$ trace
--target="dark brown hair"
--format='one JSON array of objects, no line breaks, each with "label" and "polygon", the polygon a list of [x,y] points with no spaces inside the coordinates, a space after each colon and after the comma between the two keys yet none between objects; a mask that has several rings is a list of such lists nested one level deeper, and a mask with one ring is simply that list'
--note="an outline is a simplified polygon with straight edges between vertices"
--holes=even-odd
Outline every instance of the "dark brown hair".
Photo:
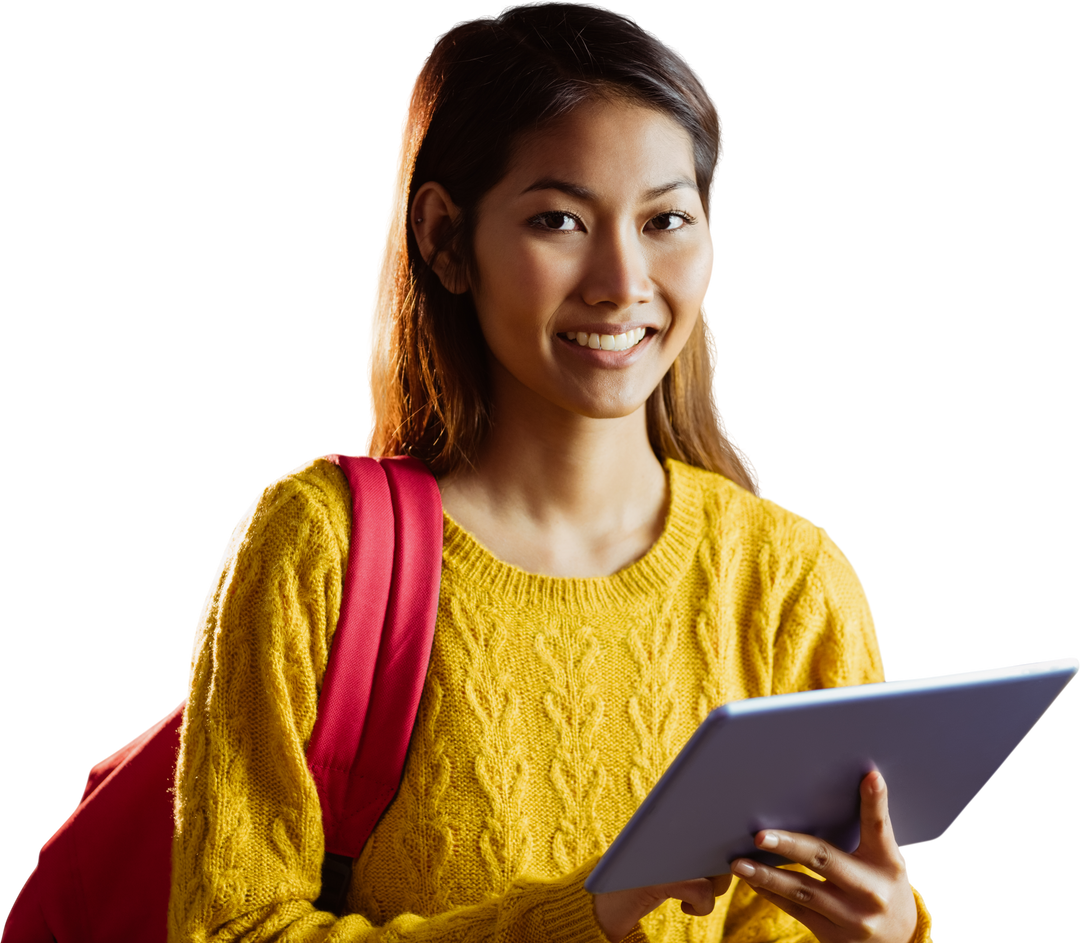
[{"label": "dark brown hair", "polygon": [[[461,211],[439,252],[451,248],[450,257],[471,269],[475,214],[482,197],[504,176],[519,137],[563,116],[585,102],[604,96],[629,99],[666,113],[688,132],[692,142],[697,186],[707,213],[710,187],[720,148],[720,127],[715,108],[697,77],[681,58],[626,17],[589,6],[555,3],[510,8],[498,17],[459,24],[438,41],[415,83],[406,124],[395,205],[380,285],[372,373],[375,424],[371,444],[371,455],[409,454],[423,460],[436,475],[445,475],[472,461],[490,425],[490,391],[486,348],[470,294],[451,294],[424,259],[407,223],[417,187],[430,180],[442,184]],[[738,451],[727,441],[712,399],[712,351],[704,320],[700,315],[687,343],[646,405],[650,444],[660,459],[670,457],[722,474],[748,490],[757,492],[753,478]]]}]

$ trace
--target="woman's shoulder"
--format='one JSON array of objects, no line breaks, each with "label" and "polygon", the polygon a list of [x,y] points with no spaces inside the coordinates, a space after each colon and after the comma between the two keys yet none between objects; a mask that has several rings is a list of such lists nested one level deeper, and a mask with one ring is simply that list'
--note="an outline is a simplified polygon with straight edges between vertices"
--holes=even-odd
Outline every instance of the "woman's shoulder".
[{"label": "woman's shoulder", "polygon": [[666,463],[672,476],[672,484],[686,491],[686,497],[711,507],[707,510],[722,513],[732,524],[736,519],[754,527],[772,529],[794,528],[797,534],[809,537],[821,528],[810,516],[787,506],[769,495],[756,495],[725,475],[670,458]]},{"label": "woman's shoulder", "polygon": [[208,596],[204,612],[203,633],[215,636],[218,624],[244,624],[237,637],[250,638],[266,634],[264,620],[271,628],[283,619],[287,599],[304,600],[300,608],[309,613],[326,610],[330,615],[315,634],[328,644],[336,621],[336,609],[348,553],[351,522],[351,499],[347,479],[338,467],[325,459],[315,459],[267,485],[234,530],[222,562],[221,575]]},{"label": "woman's shoulder", "polygon": [[835,549],[822,528],[769,500],[756,495],[720,474],[669,459],[668,466],[674,500],[684,501],[702,514],[707,531],[724,539],[770,546],[791,552],[816,556],[827,548]]},{"label": "woman's shoulder", "polygon": [[769,500],[753,494],[720,474],[674,461],[668,461],[673,493],[703,518],[703,538],[717,544],[720,559],[754,559],[757,573],[770,582],[781,581],[804,586],[811,585],[826,596],[861,597],[862,589],[849,561],[823,528]]},{"label": "woman's shoulder", "polygon": [[258,503],[266,514],[280,513],[283,507],[294,505],[297,513],[339,515],[348,516],[351,504],[348,482],[340,466],[321,456],[297,468],[278,479],[265,488]]},{"label": "woman's shoulder", "polygon": [[297,468],[273,482],[264,489],[236,530],[231,546],[232,551],[269,552],[275,556],[289,556],[305,547],[337,557],[347,551],[351,521],[351,496],[345,475],[337,465],[324,458],[318,458]]}]

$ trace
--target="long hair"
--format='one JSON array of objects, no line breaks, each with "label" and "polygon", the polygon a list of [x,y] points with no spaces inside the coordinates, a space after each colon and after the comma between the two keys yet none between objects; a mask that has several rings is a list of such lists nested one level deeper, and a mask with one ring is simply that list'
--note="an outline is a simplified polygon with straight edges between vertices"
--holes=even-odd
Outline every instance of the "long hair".
[{"label": "long hair", "polygon": [[[410,454],[425,462],[436,476],[448,474],[472,461],[491,424],[490,380],[486,349],[471,295],[450,293],[423,257],[407,222],[417,187],[430,180],[442,184],[461,211],[436,253],[450,249],[448,257],[473,270],[472,240],[478,203],[506,172],[516,140],[601,95],[631,100],[666,113],[690,134],[697,185],[707,213],[710,187],[720,151],[720,128],[716,110],[696,75],[681,58],[626,17],[590,6],[554,3],[510,8],[498,17],[459,24],[438,41],[415,83],[406,124],[394,208],[377,303],[372,378],[375,423],[371,443],[371,455]],[[704,319],[699,315],[688,342],[646,404],[648,437],[655,453],[722,474],[756,494],[754,479],[737,449],[727,440],[712,397],[712,350]]]}]

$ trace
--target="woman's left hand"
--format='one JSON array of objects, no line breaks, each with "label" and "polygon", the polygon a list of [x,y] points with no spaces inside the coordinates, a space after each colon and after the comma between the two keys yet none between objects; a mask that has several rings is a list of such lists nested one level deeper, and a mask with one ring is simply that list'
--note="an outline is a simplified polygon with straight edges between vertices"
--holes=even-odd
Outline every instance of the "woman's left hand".
[{"label": "woman's left hand", "polygon": [[886,784],[880,773],[871,771],[860,783],[861,819],[860,846],[850,855],[813,836],[770,829],[757,833],[754,843],[761,849],[775,852],[821,875],[823,882],[798,872],[782,870],[743,858],[732,861],[731,871],[752,887],[756,892],[805,925],[823,943],[910,943],[917,927],[917,909],[903,858],[896,843],[888,813]]}]

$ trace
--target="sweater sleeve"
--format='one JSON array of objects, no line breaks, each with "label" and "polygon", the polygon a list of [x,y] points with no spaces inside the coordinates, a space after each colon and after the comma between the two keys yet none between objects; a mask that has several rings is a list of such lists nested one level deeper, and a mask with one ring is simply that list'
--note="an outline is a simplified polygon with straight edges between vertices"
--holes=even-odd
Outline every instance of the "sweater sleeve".
[{"label": "sweater sleeve", "polygon": [[522,879],[480,903],[425,918],[405,913],[378,927],[358,914],[339,918],[312,906],[320,891],[323,836],[318,795],[305,758],[340,603],[352,508],[347,484],[338,467],[321,460],[269,487],[237,534],[218,583],[209,599],[197,643],[178,765],[169,925],[169,941],[353,941],[455,939],[605,941],[583,883],[595,861],[553,881]]},{"label": "sweater sleeve", "polygon": [[[773,694],[883,681],[884,675],[871,613],[860,583],[847,559],[824,531],[814,529],[819,542],[810,565],[793,578],[774,638]],[[758,943],[765,940],[787,943],[813,943],[815,936],[803,925],[756,894],[749,886],[737,879],[733,882],[732,901],[725,920],[724,943]],[[930,943],[930,917],[920,895],[913,890],[918,911],[918,924],[912,943]]]}]

